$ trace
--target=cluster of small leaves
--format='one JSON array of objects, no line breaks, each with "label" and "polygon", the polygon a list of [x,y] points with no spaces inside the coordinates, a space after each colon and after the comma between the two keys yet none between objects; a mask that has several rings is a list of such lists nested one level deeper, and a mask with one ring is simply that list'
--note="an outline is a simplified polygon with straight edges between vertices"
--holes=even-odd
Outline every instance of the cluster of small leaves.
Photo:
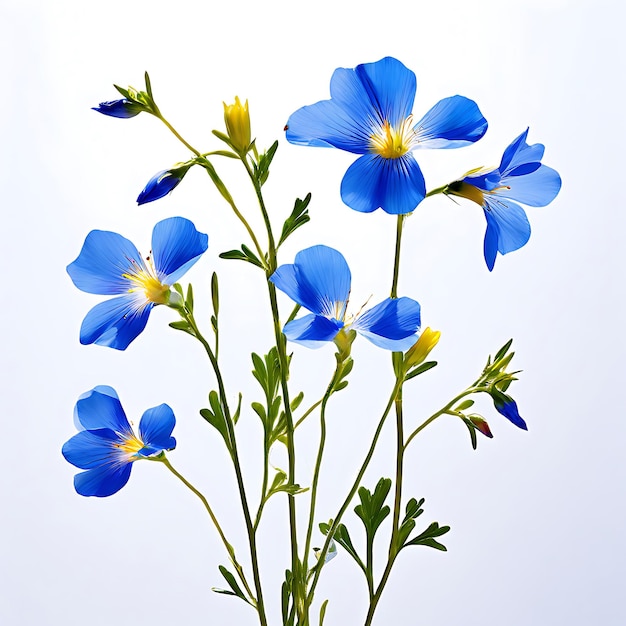
[{"label": "cluster of small leaves", "polygon": [[291,234],[300,227],[310,221],[310,217],[307,209],[311,199],[311,195],[309,192],[304,199],[297,198],[292,212],[288,218],[284,222],[281,236],[277,245],[277,248],[281,246]]},{"label": "cluster of small leaves", "polygon": [[262,269],[266,269],[265,263],[259,259],[257,255],[246,245],[242,244],[240,250],[235,249],[221,253],[219,257],[223,259],[232,259],[246,261]]},{"label": "cluster of small leaves", "polygon": [[[385,503],[389,494],[392,482],[390,478],[381,478],[374,489],[373,493],[365,487],[360,487],[358,493],[360,502],[354,509],[355,513],[361,520],[365,528],[366,538],[366,550],[368,555],[372,554],[375,535],[382,523],[390,515],[390,507]],[[416,525],[415,521],[423,512],[424,499],[411,498],[407,504],[404,518],[398,529],[396,552],[410,545],[421,545],[445,551],[446,547],[435,539],[451,530],[449,526],[441,526],[436,522],[431,523],[424,531],[412,538],[410,536]],[[347,551],[364,573],[369,582],[373,576],[371,569],[370,556],[363,560],[356,550],[347,528],[344,524],[339,524],[334,532],[333,539]],[[332,520],[328,523],[322,523],[318,526],[323,534],[327,535],[332,525]]]},{"label": "cluster of small leaves", "polygon": [[160,115],[159,109],[154,101],[149,75],[145,71],[145,91],[141,91],[129,86],[127,90],[117,85],[114,85],[115,89],[129,102],[132,103],[131,106],[136,106],[138,112],[146,112],[158,116]]},{"label": "cluster of small leaves", "polygon": [[180,298],[170,297],[169,307],[177,309],[181,316],[181,320],[169,323],[170,327],[187,333],[195,337],[196,334],[189,320],[193,315],[194,303],[193,288],[191,284],[188,284],[186,297],[184,294],[182,286],[176,283],[171,287]]},{"label": "cluster of small leaves", "polygon": [[[210,408],[204,408],[200,410],[200,415],[220,433],[224,440],[229,451],[232,452],[232,447],[231,434],[225,413],[221,402],[218,393],[214,390],[209,393],[208,399]],[[242,398],[242,394],[239,392],[237,408],[232,417],[233,424],[236,424],[240,415]]]},{"label": "cluster of small leaves", "polygon": [[263,186],[269,175],[269,168],[274,157],[279,144],[276,140],[265,153],[259,154],[257,161],[253,161],[253,173],[255,178],[258,182],[259,186]]}]

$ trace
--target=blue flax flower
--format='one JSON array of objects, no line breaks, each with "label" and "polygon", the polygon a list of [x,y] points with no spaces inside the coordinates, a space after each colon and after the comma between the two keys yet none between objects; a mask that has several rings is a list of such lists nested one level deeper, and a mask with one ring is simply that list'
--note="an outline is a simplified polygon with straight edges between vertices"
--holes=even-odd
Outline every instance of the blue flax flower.
[{"label": "blue flax flower", "polygon": [[287,339],[314,349],[334,340],[339,331],[353,329],[379,347],[395,351],[406,351],[417,341],[420,324],[420,304],[407,297],[393,299],[389,298],[353,318],[347,318],[346,314],[351,284],[351,273],[343,255],[336,250],[319,244],[299,252],[296,256],[294,264],[281,265],[269,279],[297,303],[312,313],[287,323],[283,330]]},{"label": "blue flax flower", "polygon": [[118,118],[131,118],[146,110],[145,107],[140,104],[124,98],[118,100],[103,102],[96,107],[92,107],[92,109],[105,115]]},{"label": "blue flax flower", "polygon": [[291,115],[286,126],[286,137],[289,142],[301,145],[337,148],[361,155],[348,169],[341,184],[341,195],[345,204],[359,212],[371,212],[379,208],[390,214],[405,214],[413,211],[425,196],[425,182],[420,168],[411,151],[421,148],[456,148],[475,142],[483,136],[487,129],[487,123],[474,101],[458,95],[443,99],[433,107],[415,124],[411,113],[416,91],[416,79],[414,73],[393,57],[387,57],[377,62],[359,65],[354,69],[338,68],[332,76],[330,86],[331,99],[301,108]]},{"label": "blue flax flower", "polygon": [[139,436],[135,435],[128,421],[115,390],[107,386],[98,386],[80,397],[75,407],[75,422],[80,431],[64,444],[62,452],[67,461],[80,469],[87,470],[76,475],[74,479],[75,490],[81,495],[103,497],[109,496],[117,492],[129,481],[133,461],[147,458],[176,447],[176,439],[170,435],[175,425],[175,417],[171,408],[165,404],[146,410],[139,423]]},{"label": "blue flax flower", "polygon": [[494,405],[497,411],[515,425],[524,430],[528,430],[527,426],[523,418],[519,415],[519,411],[516,402],[508,395],[496,389],[493,389],[490,394],[494,403]]},{"label": "blue flax flower", "polygon": [[464,197],[475,202],[483,208],[487,223],[487,228],[484,241],[484,257],[489,270],[494,268],[497,253],[505,254],[518,249],[525,245],[529,239],[531,231],[526,213],[514,200],[533,207],[547,206],[557,195],[562,184],[558,172],[540,163],[544,153],[544,146],[540,144],[528,145],[526,141],[528,128],[507,147],[498,168],[480,168],[467,173],[465,177],[448,185],[443,193]]},{"label": "blue flax flower", "polygon": [[96,230],[90,232],[77,259],[66,268],[75,285],[83,291],[101,295],[115,295],[116,297],[99,304],[89,311],[82,324],[80,332],[80,343],[85,344],[97,344],[123,350],[142,332],[146,325],[151,309],[158,304],[169,304],[170,287],[195,263],[208,248],[208,236],[198,232],[192,222],[182,217],[172,217],[155,224],[152,236],[152,252],[145,262],[133,243],[116,233]]},{"label": "blue flax flower", "polygon": [[193,163],[185,163],[177,167],[167,170],[160,171],[152,177],[137,198],[137,203],[141,205],[163,198],[175,188],[181,181]]}]

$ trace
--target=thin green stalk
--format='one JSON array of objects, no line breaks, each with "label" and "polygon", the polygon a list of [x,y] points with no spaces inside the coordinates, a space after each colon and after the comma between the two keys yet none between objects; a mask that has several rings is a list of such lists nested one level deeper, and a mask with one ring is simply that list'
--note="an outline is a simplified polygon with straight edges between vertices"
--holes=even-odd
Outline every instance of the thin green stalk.
[{"label": "thin green stalk", "polygon": [[176,470],[171,464],[164,453],[153,460],[159,461],[165,465],[171,473],[175,476],[200,499],[208,513],[228,553],[231,561],[236,570],[243,585],[251,600],[251,604],[256,604],[253,594],[248,584],[242,567],[237,561],[233,547],[227,540],[223,531],[206,497]]},{"label": "thin green stalk", "polygon": [[261,496],[254,523],[254,530],[257,530],[265,504],[267,495],[267,489],[269,474],[269,433],[266,427],[264,430],[264,447],[263,470],[263,475],[261,491]]},{"label": "thin green stalk", "polygon": [[[293,418],[291,410],[288,382],[288,370],[289,366],[284,338],[282,333],[275,286],[269,279],[277,267],[276,247],[269,217],[265,204],[260,183],[255,176],[245,155],[241,159],[253,185],[266,228],[268,239],[268,264],[266,275],[274,328],[275,341],[279,358],[282,396],[285,414],[288,461],[288,480],[290,485],[295,484],[295,451]],[[292,573],[295,586],[293,598],[299,616],[301,616],[301,607],[300,595],[304,596],[304,590],[300,591],[302,584],[298,577],[299,567],[296,510],[295,496],[288,493],[288,498]]]},{"label": "thin green stalk", "polygon": [[458,415],[451,411],[452,406],[464,397],[476,392],[477,390],[473,385],[467,389],[458,395],[441,409],[432,415],[413,431],[406,440],[404,446],[405,450],[417,434],[441,415],[445,414]]},{"label": "thin green stalk", "polygon": [[320,551],[318,564],[315,570],[311,584],[307,594],[306,605],[306,610],[311,605],[318,580],[323,567],[325,557],[330,543],[344,514],[357,491],[360,484],[373,455],[384,424],[395,401],[396,396],[399,391],[403,381],[402,378],[397,378],[393,389],[387,404],[378,424],[369,449],[353,484],[347,496],[333,520],[328,532],[323,546]]},{"label": "thin green stalk", "polygon": [[302,416],[295,424],[294,427],[294,431],[323,401],[323,397],[308,408]]},{"label": "thin green stalk", "polygon": [[195,336],[204,347],[212,366],[217,380],[220,400],[223,410],[229,436],[230,450],[233,461],[247,533],[256,593],[256,606],[259,616],[261,626],[267,626],[258,562],[255,529],[252,522],[243,479],[237,448],[234,426],[227,399],[221,371],[209,344],[200,332],[196,324],[192,313],[185,309],[184,316]]},{"label": "thin green stalk", "polygon": [[399,276],[400,257],[401,247],[401,241],[404,222],[405,215],[397,215],[396,236],[396,242],[394,260],[394,265],[391,292],[390,298],[397,298],[397,288]]}]

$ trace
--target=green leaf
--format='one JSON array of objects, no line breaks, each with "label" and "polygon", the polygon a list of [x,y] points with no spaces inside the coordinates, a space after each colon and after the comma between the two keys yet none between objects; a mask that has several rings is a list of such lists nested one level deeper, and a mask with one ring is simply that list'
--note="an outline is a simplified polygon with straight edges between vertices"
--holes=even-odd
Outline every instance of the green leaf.
[{"label": "green leaf", "polygon": [[284,222],[281,236],[277,245],[277,248],[281,246],[284,242],[293,232],[306,223],[311,220],[308,211],[308,205],[311,199],[311,195],[310,193],[302,200],[297,198],[291,214]]},{"label": "green leaf", "polygon": [[305,393],[301,392],[291,401],[290,406],[292,412],[296,411],[297,409],[300,405],[304,397],[304,394]]},{"label": "green leaf", "polygon": [[220,565],[219,570],[223,576],[230,587],[232,591],[216,588],[212,588],[212,591],[222,594],[229,595],[237,596],[248,604],[252,604],[251,603],[239,586],[233,574],[224,566]]},{"label": "green leaf", "polygon": [[183,331],[191,334],[193,332],[192,331],[188,323],[188,322],[181,320],[182,321],[178,321],[170,322],[169,325],[171,328]]},{"label": "green leaf", "polygon": [[214,314],[217,317],[219,313],[219,299],[218,276],[214,271],[211,278],[211,293],[212,303]]},{"label": "green leaf", "polygon": [[225,259],[232,259],[245,261],[250,263],[260,268],[264,269],[264,265],[252,251],[243,243],[240,250],[233,250],[225,252],[219,254],[219,257]]},{"label": "green leaf", "polygon": [[328,599],[326,599],[322,604],[320,608],[319,625],[319,626],[323,626],[323,622],[325,617],[327,605],[328,603]]},{"label": "green leaf", "polygon": [[269,175],[269,168],[278,147],[278,141],[275,141],[266,152],[259,156],[258,165],[254,163],[254,170],[255,176],[261,187],[266,181]]},{"label": "green leaf", "polygon": [[450,529],[449,525],[440,527],[437,522],[433,522],[426,530],[405,544],[405,546],[414,545],[422,545],[443,551],[447,551],[447,548],[439,542],[435,540],[435,538],[447,533]]},{"label": "green leaf", "polygon": [[405,382],[435,367],[438,363],[435,361],[429,361],[422,364],[412,371],[405,377]]},{"label": "green leaf", "polygon": [[505,356],[512,344],[513,340],[514,339],[510,339],[496,354],[494,358],[494,363],[495,363]]},{"label": "green leaf", "polygon": [[373,494],[366,487],[360,487],[358,493],[361,503],[355,507],[354,511],[362,521],[366,529],[368,536],[372,539],[380,525],[389,514],[391,509],[384,504],[392,484],[391,478],[381,478],[375,488]]},{"label": "green leaf", "polygon": [[228,449],[231,450],[231,444],[229,432],[225,417],[224,416],[217,392],[211,391],[209,395],[209,401],[210,409],[204,408],[200,410],[200,415],[209,423],[222,435]]},{"label": "green leaf", "polygon": [[474,402],[474,401],[470,399],[466,399],[457,406],[454,410],[454,411],[461,412],[473,406]]}]

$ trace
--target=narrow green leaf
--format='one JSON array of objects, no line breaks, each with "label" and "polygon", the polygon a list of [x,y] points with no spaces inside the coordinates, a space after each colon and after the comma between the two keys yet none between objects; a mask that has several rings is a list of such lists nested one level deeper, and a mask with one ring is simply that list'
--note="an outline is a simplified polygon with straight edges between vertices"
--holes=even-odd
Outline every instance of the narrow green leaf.
[{"label": "narrow green leaf", "polygon": [[477,448],[477,441],[476,428],[472,422],[465,417],[461,417],[462,421],[464,422],[468,429],[470,434],[472,447],[475,451]]},{"label": "narrow green leaf", "polygon": [[211,278],[211,293],[213,310],[216,317],[218,316],[219,312],[219,299],[218,276],[214,271]]},{"label": "narrow green leaf", "polygon": [[[224,566],[220,565],[219,570],[234,593],[232,593],[246,602],[246,603],[250,604],[248,599],[239,586],[233,574]],[[219,593],[221,591],[216,591]]]},{"label": "narrow green leaf", "polygon": [[511,338],[496,354],[494,358],[494,363],[504,357],[504,356],[512,345],[513,339]]},{"label": "narrow green leaf", "polygon": [[320,608],[319,625],[319,626],[323,626],[323,622],[325,617],[327,605],[328,605],[328,599],[326,599],[322,604]]},{"label": "narrow green leaf", "polygon": [[405,382],[435,367],[438,363],[435,361],[431,361],[423,363],[418,367],[412,371],[405,377]]}]

